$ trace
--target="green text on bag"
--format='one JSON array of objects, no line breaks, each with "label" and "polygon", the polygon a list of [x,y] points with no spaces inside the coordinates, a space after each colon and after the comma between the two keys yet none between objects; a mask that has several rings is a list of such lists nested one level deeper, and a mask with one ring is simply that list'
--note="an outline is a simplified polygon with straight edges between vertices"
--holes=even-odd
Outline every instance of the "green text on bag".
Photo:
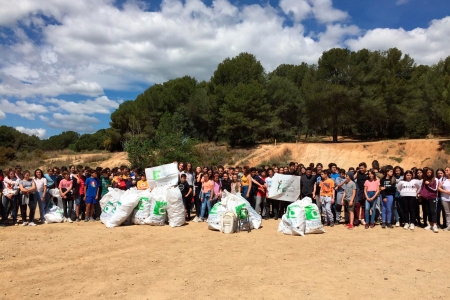
[{"label": "green text on bag", "polygon": [[242,203],[242,204],[235,207],[237,217],[241,219],[245,219],[247,216],[247,214],[244,209],[243,211],[242,208],[246,208],[246,204],[244,203]]},{"label": "green text on bag", "polygon": [[149,201],[149,198],[145,197],[141,197],[138,204],[135,209],[138,210],[142,210],[140,211],[144,210],[144,203]]},{"label": "green text on bag", "polygon": [[161,170],[153,170],[153,180],[157,180],[161,178]]},{"label": "green text on bag", "polygon": [[309,206],[305,206],[305,219],[309,221],[312,220],[319,220],[320,218],[320,216],[318,210],[315,206],[311,205],[307,205]]},{"label": "green text on bag", "polygon": [[289,207],[288,205],[287,214],[287,218],[289,219],[293,218],[297,218],[298,210],[300,210],[300,206],[298,205],[290,205]]},{"label": "green text on bag", "polygon": [[155,201],[155,205],[154,207],[153,214],[160,216],[162,216],[166,214],[166,210],[167,202],[157,201]]}]

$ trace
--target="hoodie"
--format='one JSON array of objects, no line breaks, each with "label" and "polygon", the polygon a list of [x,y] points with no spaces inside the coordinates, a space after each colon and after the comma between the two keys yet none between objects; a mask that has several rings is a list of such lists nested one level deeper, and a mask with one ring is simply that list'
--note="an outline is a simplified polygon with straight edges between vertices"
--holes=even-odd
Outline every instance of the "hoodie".
[{"label": "hoodie", "polygon": [[424,179],[420,190],[420,196],[424,199],[436,199],[438,195],[438,180],[435,178],[428,183],[430,184],[426,184]]}]

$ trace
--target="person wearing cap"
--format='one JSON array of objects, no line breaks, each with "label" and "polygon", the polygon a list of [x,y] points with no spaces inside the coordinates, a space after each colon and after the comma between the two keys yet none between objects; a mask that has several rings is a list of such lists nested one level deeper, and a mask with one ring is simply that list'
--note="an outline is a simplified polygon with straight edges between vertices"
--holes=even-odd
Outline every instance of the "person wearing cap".
[{"label": "person wearing cap", "polygon": [[346,174],[346,178],[345,183],[342,187],[344,191],[344,193],[342,197],[344,205],[349,215],[349,222],[347,225],[348,229],[353,229],[354,215],[355,202],[356,192],[356,185],[354,181],[354,173],[352,172],[347,172]]}]

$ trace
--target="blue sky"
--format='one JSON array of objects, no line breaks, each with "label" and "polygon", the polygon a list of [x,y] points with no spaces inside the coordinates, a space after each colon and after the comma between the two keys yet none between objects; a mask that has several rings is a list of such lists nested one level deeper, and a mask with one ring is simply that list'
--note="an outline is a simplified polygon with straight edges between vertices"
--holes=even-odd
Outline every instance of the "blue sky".
[{"label": "blue sky", "polygon": [[352,50],[362,49],[381,50],[396,47],[412,56],[418,64],[433,64],[450,55],[450,1],[444,0],[333,0],[243,0],[239,1],[219,0],[202,0],[126,1],[102,0],[94,1],[20,0],[16,1],[0,0],[0,125],[12,126],[23,132],[46,138],[66,130],[89,133],[109,126],[110,114],[125,100],[133,99],[150,85],[185,75],[207,80],[221,61],[245,51],[255,54],[269,72],[282,63],[315,63],[323,51],[335,47],[347,47]]}]

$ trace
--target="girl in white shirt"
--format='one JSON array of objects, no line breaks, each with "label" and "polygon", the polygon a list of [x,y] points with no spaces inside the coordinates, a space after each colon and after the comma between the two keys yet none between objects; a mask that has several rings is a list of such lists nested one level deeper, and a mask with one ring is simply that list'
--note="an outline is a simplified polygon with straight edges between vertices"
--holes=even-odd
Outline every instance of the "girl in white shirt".
[{"label": "girl in white shirt", "polygon": [[441,194],[441,200],[442,206],[445,212],[446,218],[446,225],[447,227],[443,230],[446,231],[450,231],[450,168],[446,166],[445,171],[445,177],[439,184],[439,188],[438,188]]},{"label": "girl in white shirt", "polygon": [[404,173],[404,179],[398,182],[397,187],[397,191],[399,192],[403,209],[403,213],[405,220],[404,230],[409,230],[414,230],[414,223],[416,219],[416,214],[415,216],[416,210],[417,194],[420,187],[417,181],[412,179],[414,174],[409,170]]},{"label": "girl in white shirt", "polygon": [[36,188],[36,193],[35,197],[38,202],[39,211],[40,215],[40,222],[44,223],[45,221],[44,217],[48,204],[46,200],[47,184],[47,179],[45,178],[43,173],[41,169],[36,169],[34,173],[34,180]]}]

